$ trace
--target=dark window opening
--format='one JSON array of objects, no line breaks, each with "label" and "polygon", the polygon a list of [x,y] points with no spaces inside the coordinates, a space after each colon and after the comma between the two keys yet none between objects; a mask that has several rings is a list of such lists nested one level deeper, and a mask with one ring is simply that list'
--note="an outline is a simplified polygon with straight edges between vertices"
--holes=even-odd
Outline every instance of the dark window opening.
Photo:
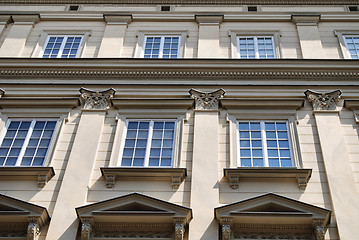
[{"label": "dark window opening", "polygon": [[257,12],[258,11],[257,6],[248,6],[248,11]]},{"label": "dark window opening", "polygon": [[161,11],[170,11],[170,6],[161,6]]}]

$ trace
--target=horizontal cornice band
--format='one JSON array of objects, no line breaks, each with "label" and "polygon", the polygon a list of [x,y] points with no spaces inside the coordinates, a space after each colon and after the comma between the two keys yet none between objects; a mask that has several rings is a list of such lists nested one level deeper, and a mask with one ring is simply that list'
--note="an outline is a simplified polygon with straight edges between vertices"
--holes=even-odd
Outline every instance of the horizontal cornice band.
[{"label": "horizontal cornice band", "polygon": [[222,98],[224,99],[220,99],[221,106],[227,108],[239,108],[248,109],[257,108],[267,108],[272,109],[276,108],[289,109],[298,109],[304,106],[304,98],[302,99],[290,99],[286,98],[280,99],[281,98],[272,99],[274,98],[259,99],[251,98],[253,99],[247,98],[249,99],[230,99]]},{"label": "horizontal cornice band", "polygon": [[0,2],[3,4],[21,4],[25,5],[34,4],[46,4],[50,5],[55,4],[116,4],[148,4],[146,5],[155,4],[163,4],[167,5],[174,4],[199,5],[245,5],[249,4],[262,5],[343,5],[358,4],[358,0],[138,0],[134,1],[130,0],[108,0],[105,2],[101,0],[4,0]]},{"label": "horizontal cornice band", "polygon": [[88,79],[180,79],[230,79],[278,79],[323,80],[327,81],[334,80],[353,80],[357,81],[359,77],[359,61],[355,60],[320,60],[298,59],[252,60],[228,59],[178,59],[174,60],[150,59],[98,59],[93,58],[89,59],[50,59],[28,58],[0,58],[0,84],[2,79],[47,79],[81,79],[81,77]]}]

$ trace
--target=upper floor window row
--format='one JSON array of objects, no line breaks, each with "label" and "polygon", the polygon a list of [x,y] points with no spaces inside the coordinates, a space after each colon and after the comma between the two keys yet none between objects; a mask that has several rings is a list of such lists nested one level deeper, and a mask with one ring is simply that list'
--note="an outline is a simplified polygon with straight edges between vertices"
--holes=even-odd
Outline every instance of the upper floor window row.
[{"label": "upper floor window row", "polygon": [[2,133],[0,149],[0,166],[43,166],[43,165],[48,154],[49,150],[54,134],[57,123],[55,120],[9,120],[6,125],[5,131]]}]

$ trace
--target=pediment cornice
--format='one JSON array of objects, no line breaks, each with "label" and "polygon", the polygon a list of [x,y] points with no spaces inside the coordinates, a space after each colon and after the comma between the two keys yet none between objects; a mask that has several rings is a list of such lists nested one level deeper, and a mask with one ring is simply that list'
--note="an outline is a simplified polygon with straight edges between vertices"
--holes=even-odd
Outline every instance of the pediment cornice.
[{"label": "pediment cornice", "polygon": [[[235,1],[229,0],[168,0],[141,0],[137,1],[125,0],[108,0],[105,4],[168,4],[175,4],[198,5],[245,5],[249,4],[264,5],[338,5],[353,4],[357,4],[357,0],[338,0],[334,1],[332,0],[233,0]],[[100,4],[104,4],[104,2],[100,0],[25,0],[4,0],[1,4],[21,4],[25,5],[32,4]]]}]

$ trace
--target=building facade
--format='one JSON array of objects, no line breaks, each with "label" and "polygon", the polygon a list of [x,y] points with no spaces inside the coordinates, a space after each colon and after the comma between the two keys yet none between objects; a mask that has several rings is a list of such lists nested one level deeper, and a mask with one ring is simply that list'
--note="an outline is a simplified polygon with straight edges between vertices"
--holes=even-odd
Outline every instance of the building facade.
[{"label": "building facade", "polygon": [[137,239],[214,240],[255,239],[352,240],[359,236],[359,131],[359,2],[355,0],[215,0],[173,0],[169,1],[85,0],[5,0],[0,3],[0,239],[92,240]]}]

